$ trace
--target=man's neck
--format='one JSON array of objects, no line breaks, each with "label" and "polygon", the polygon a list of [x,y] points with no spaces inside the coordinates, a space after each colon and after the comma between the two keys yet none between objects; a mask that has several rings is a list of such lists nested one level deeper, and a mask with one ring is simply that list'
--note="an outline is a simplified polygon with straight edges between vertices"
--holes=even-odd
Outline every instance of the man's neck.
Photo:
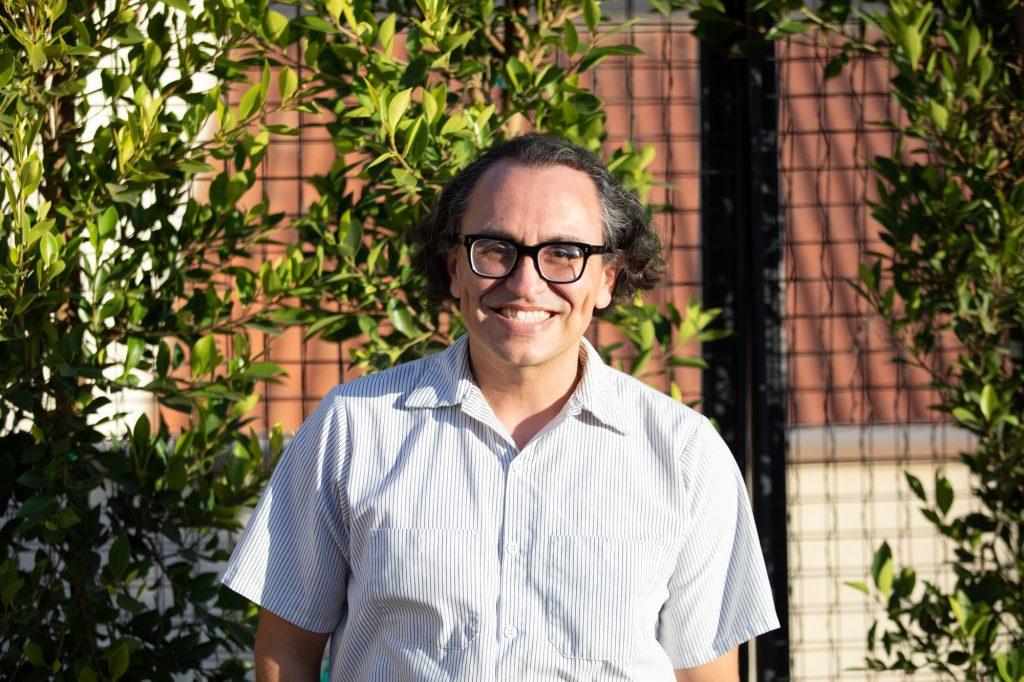
[{"label": "man's neck", "polygon": [[479,350],[475,351],[471,340],[469,346],[470,363],[476,382],[495,415],[513,438],[518,448],[522,449],[540,430],[556,417],[572,394],[582,374],[579,350],[541,366],[519,367],[499,362]]}]

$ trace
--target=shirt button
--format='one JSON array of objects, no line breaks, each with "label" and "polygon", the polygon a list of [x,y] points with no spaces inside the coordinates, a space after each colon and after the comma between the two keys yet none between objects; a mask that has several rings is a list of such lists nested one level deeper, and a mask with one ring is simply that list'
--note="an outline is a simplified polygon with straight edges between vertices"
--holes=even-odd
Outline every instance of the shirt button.
[{"label": "shirt button", "polygon": [[521,462],[517,461],[513,461],[510,468],[513,472],[517,473],[521,472],[523,466]]},{"label": "shirt button", "polygon": [[506,626],[503,631],[503,635],[507,638],[510,639],[514,638],[517,634],[517,629],[511,626]]},{"label": "shirt button", "polygon": [[517,542],[511,542],[506,545],[506,550],[509,555],[514,555],[518,554],[520,548]]}]

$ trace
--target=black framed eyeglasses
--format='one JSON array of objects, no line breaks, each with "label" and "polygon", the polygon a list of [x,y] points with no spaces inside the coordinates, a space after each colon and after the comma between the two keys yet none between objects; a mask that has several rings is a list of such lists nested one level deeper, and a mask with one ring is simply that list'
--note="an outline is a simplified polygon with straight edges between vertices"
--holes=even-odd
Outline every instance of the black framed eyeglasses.
[{"label": "black framed eyeglasses", "polygon": [[513,272],[524,255],[531,257],[541,278],[551,283],[566,284],[577,281],[583,274],[589,257],[594,254],[603,254],[611,252],[610,247],[569,241],[550,241],[528,246],[488,235],[473,234],[459,236],[458,242],[466,246],[472,271],[477,275],[485,278],[500,279],[507,277]]}]

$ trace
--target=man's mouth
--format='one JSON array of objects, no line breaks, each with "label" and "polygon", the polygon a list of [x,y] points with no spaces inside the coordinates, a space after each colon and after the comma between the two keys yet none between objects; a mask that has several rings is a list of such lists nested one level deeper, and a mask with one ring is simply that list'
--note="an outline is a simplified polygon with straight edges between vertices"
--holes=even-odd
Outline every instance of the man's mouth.
[{"label": "man's mouth", "polygon": [[524,310],[509,308],[496,308],[496,312],[507,319],[529,323],[543,322],[553,316],[553,312],[541,310]]}]

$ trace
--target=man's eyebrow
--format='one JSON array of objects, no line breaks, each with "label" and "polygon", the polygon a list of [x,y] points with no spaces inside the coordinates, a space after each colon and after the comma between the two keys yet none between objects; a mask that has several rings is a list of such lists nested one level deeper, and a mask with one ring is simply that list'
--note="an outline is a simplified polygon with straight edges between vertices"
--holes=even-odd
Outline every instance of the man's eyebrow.
[{"label": "man's eyebrow", "polygon": [[[483,226],[474,234],[478,234],[515,243],[520,243],[516,237],[506,231],[500,230],[491,230]],[[565,242],[582,243],[585,241],[576,235],[561,234],[557,234],[545,239],[540,243],[555,242]]]}]

